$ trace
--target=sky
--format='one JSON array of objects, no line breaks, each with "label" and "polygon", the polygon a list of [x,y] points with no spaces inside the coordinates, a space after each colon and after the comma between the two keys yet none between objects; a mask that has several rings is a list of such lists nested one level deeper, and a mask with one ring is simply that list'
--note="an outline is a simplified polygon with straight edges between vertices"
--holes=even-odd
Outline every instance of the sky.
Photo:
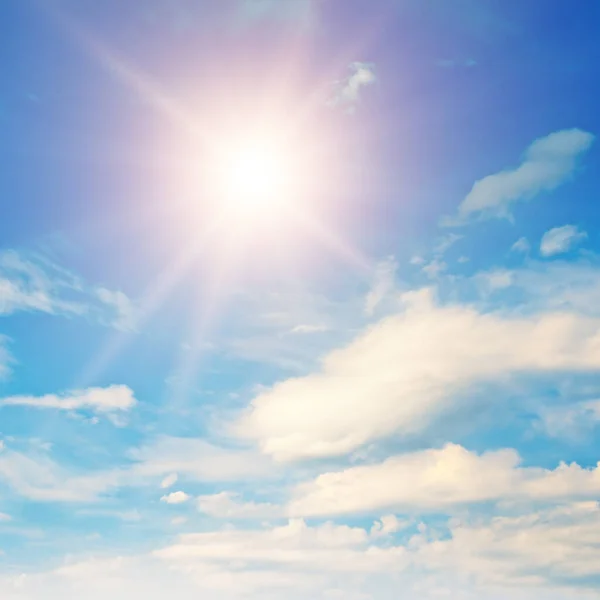
[{"label": "sky", "polygon": [[0,5],[0,592],[2,600],[127,599],[430,600],[553,600],[600,598],[600,128],[600,5],[594,0],[133,0],[4,0]]}]

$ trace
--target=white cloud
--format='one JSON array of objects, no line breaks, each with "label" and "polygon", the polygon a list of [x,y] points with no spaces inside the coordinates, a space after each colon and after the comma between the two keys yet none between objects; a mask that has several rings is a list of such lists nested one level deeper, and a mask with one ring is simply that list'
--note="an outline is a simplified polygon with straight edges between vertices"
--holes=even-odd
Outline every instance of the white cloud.
[{"label": "white cloud", "polygon": [[6,336],[0,335],[0,381],[6,379],[10,375],[12,370],[11,366],[14,360],[10,352],[7,347],[9,340]]},{"label": "white cloud", "polygon": [[323,332],[328,331],[328,327],[324,325],[313,325],[304,324],[293,327],[290,333],[295,334],[304,334],[319,333]]},{"label": "white cloud", "polygon": [[200,512],[216,518],[227,519],[272,519],[280,517],[282,514],[281,508],[275,504],[267,503],[243,502],[238,494],[230,492],[222,492],[217,494],[201,496],[197,499],[197,505]]},{"label": "white cloud", "polygon": [[136,481],[177,473],[191,480],[220,482],[245,480],[269,477],[275,475],[272,462],[257,452],[249,450],[229,449],[216,446],[204,440],[195,438],[179,438],[162,436],[151,444],[130,451],[130,458],[136,462],[129,470],[129,479]]},{"label": "white cloud", "polygon": [[429,263],[422,267],[422,271],[428,277],[433,280],[439,277],[443,273],[447,270],[447,264],[439,258],[435,258]]},{"label": "white cloud", "polygon": [[434,248],[434,253],[437,255],[443,255],[453,246],[459,241],[465,237],[459,234],[453,233],[449,233],[441,238],[436,244]]},{"label": "white cloud", "polygon": [[14,396],[0,399],[0,406],[26,406],[41,409],[51,409],[71,411],[86,409],[99,413],[108,413],[116,411],[128,411],[136,405],[136,401],[133,392],[127,385],[114,385],[106,388],[89,388],[84,390],[71,392],[64,395],[58,395],[50,394],[42,396]]},{"label": "white cloud", "polygon": [[132,331],[136,328],[137,311],[132,301],[123,292],[110,290],[102,287],[96,288],[96,294],[100,301],[109,307],[114,311],[114,316],[111,320],[111,325],[117,329],[124,331]]},{"label": "white cloud", "polygon": [[122,474],[118,471],[111,471],[93,474],[86,474],[74,473],[70,470],[62,467],[55,462],[45,453],[37,453],[29,455],[5,448],[0,454],[0,481],[7,485],[16,493],[31,500],[43,502],[89,502],[97,500],[101,494],[120,485]]},{"label": "white cloud", "polygon": [[170,504],[174,505],[186,503],[190,498],[188,494],[182,491],[177,491],[161,497],[161,501]]},{"label": "white cloud", "polygon": [[521,237],[511,246],[511,251],[525,254],[529,252],[531,247],[529,242],[526,237]]},{"label": "white cloud", "polygon": [[178,480],[178,476],[176,473],[172,473],[164,478],[159,486],[163,489],[167,489],[173,486]]},{"label": "white cloud", "polygon": [[[600,576],[600,550],[597,543],[600,538],[600,507],[595,501],[558,507],[520,516],[500,517],[464,523],[459,522],[451,523],[447,539],[434,539],[426,533],[414,538],[412,542],[419,563],[436,572],[442,577],[457,574],[473,578],[480,585],[532,588],[535,597],[544,597],[555,587],[559,597],[588,597],[585,589],[591,580]],[[597,589],[589,597],[597,596]],[[549,586],[547,591],[542,590],[543,586]]]},{"label": "white cloud", "polygon": [[577,129],[569,129],[555,132],[545,137],[537,139],[529,146],[521,163],[518,167],[501,171],[478,180],[459,207],[457,217],[446,222],[449,225],[461,225],[475,217],[480,219],[491,218],[505,218],[510,216],[510,209],[514,203],[529,199],[544,191],[551,191],[569,179],[575,172],[579,158],[591,147],[594,138],[593,134]]},{"label": "white cloud", "polygon": [[325,356],[320,371],[310,375],[286,380],[261,393],[233,426],[233,431],[241,437],[258,441],[262,451],[280,460],[347,454],[367,442],[393,434],[409,434],[421,431],[445,410],[449,409],[474,382],[501,380],[517,373],[596,370],[600,368],[600,320],[569,313],[544,313],[529,317],[517,317],[495,313],[484,314],[466,305],[436,306],[428,290],[404,295],[406,311],[383,319],[369,328],[348,345]]},{"label": "white cloud", "polygon": [[370,533],[371,537],[375,538],[388,536],[405,528],[409,525],[409,521],[401,521],[394,515],[384,515],[380,520],[375,522],[372,527]]},{"label": "white cloud", "polygon": [[4,522],[8,522],[12,521],[12,517],[9,515],[4,513],[0,513],[0,523]]},{"label": "white cloud", "polygon": [[[12,250],[0,252],[0,314],[12,314],[19,311],[33,311],[56,315],[73,316],[92,315],[100,322],[105,322],[119,329],[132,329],[134,310],[132,303],[122,292],[114,291],[104,288],[91,289],[78,277],[40,255],[23,255]],[[112,314],[107,318],[105,314],[108,306]]]},{"label": "white cloud", "polygon": [[565,225],[565,226],[554,228],[548,231],[543,235],[540,246],[540,254],[545,257],[549,257],[568,252],[572,247],[586,238],[587,234],[574,225]]},{"label": "white cloud", "polygon": [[520,466],[520,458],[514,450],[503,450],[477,455],[460,446],[450,444],[438,450],[432,449],[392,457],[379,464],[352,467],[343,471],[322,474],[312,481],[298,486],[289,507],[290,514],[296,516],[317,516],[366,512],[392,508],[409,512],[442,511],[461,504],[506,500],[541,501],[581,498],[592,498],[600,494],[600,463],[595,469],[585,469],[575,464],[561,464],[554,470]]},{"label": "white cloud", "polygon": [[363,88],[374,84],[377,80],[375,72],[375,67],[372,63],[358,62],[353,62],[349,67],[351,71],[350,75],[342,81],[336,84],[337,89],[334,97],[330,100],[329,104],[333,106],[340,105],[344,105],[348,107],[348,111],[352,112],[360,99],[361,92]]},{"label": "white cloud", "polygon": [[540,407],[539,416],[541,429],[548,435],[555,438],[562,438],[578,442],[589,442],[588,434],[595,428],[600,426],[600,400],[588,400],[567,405],[550,407],[544,406]]},{"label": "white cloud", "polygon": [[256,568],[268,566],[271,570],[276,567],[302,568],[324,573],[338,572],[351,573],[383,572],[400,569],[406,556],[406,549],[393,547],[385,548],[369,547],[370,537],[365,529],[327,523],[311,528],[303,520],[293,519],[285,526],[261,530],[243,530],[229,529],[213,532],[181,535],[177,543],[155,552],[156,556],[174,565],[191,565],[206,562],[225,565],[241,561]]},{"label": "white cloud", "polygon": [[396,273],[398,265],[394,257],[392,255],[378,264],[375,269],[372,286],[367,296],[365,303],[365,313],[370,316],[386,297],[396,290]]}]

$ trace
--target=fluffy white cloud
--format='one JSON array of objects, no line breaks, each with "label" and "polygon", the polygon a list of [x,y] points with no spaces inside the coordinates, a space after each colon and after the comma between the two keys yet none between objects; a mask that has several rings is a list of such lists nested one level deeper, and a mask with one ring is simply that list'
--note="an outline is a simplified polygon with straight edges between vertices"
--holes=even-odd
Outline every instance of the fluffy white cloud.
[{"label": "fluffy white cloud", "polygon": [[486,314],[464,305],[436,306],[428,290],[403,296],[408,308],[403,313],[388,317],[368,329],[346,347],[333,352],[324,358],[320,372],[307,376],[285,380],[260,394],[232,427],[237,435],[258,441],[263,452],[282,460],[345,454],[368,442],[394,433],[407,434],[421,431],[437,416],[449,408],[471,384],[483,381],[495,381],[517,373],[562,370],[584,371],[600,369],[600,320],[569,313],[544,313],[530,318],[492,313]]},{"label": "fluffy white cloud", "polygon": [[554,228],[546,232],[543,236],[540,246],[540,254],[545,257],[548,257],[568,252],[575,245],[586,238],[587,234],[574,225],[565,225],[565,226]]},{"label": "fluffy white cloud", "polygon": [[222,492],[217,494],[200,496],[197,500],[197,505],[200,512],[216,518],[233,519],[274,519],[279,517],[283,514],[280,506],[270,503],[243,502],[238,494],[230,492]]},{"label": "fluffy white cloud", "polygon": [[382,572],[399,569],[403,566],[406,555],[406,549],[391,547],[387,548],[369,547],[370,539],[368,532],[361,528],[326,523],[315,527],[309,527],[303,520],[293,519],[286,525],[270,529],[241,530],[229,529],[213,532],[182,535],[175,544],[157,551],[155,555],[174,564],[189,564],[207,562],[227,564],[238,560],[256,567],[260,565],[303,567],[320,572]]},{"label": "fluffy white cloud", "polygon": [[477,181],[469,193],[459,206],[457,218],[447,220],[446,224],[451,225],[463,224],[473,218],[496,218],[509,216],[511,207],[515,202],[530,199],[541,192],[553,190],[572,176],[576,169],[578,160],[590,147],[594,139],[593,134],[577,129],[569,129],[555,132],[545,137],[537,139],[529,146],[521,163],[518,167],[501,171]]},{"label": "fluffy white cloud", "polygon": [[14,396],[0,399],[0,406],[27,406],[42,409],[51,409],[71,411],[86,409],[99,413],[108,413],[116,411],[127,411],[134,407],[136,402],[133,392],[127,385],[113,385],[106,388],[91,388],[62,395],[49,394],[42,396]]},{"label": "fluffy white cloud", "polygon": [[[586,597],[585,591],[586,583],[600,576],[600,507],[595,501],[559,507],[521,516],[499,517],[467,523],[455,522],[450,525],[449,535],[444,539],[435,539],[426,532],[412,540],[418,562],[437,572],[442,576],[458,573],[475,579],[479,584],[499,586],[517,586],[534,589],[546,586],[556,586],[559,592],[562,587],[562,597],[578,597],[577,590]],[[597,596],[597,590],[588,597]]]},{"label": "fluffy white cloud", "polygon": [[182,491],[177,491],[161,497],[161,501],[169,504],[173,504],[173,505],[186,503],[190,498],[188,494]]},{"label": "fluffy white cloud", "polygon": [[352,112],[355,106],[359,102],[361,92],[363,88],[374,84],[377,80],[375,72],[375,67],[372,63],[358,62],[353,62],[349,67],[351,72],[347,78],[336,84],[336,93],[330,101],[330,105],[344,105],[348,107],[348,111]]},{"label": "fluffy white cloud", "polygon": [[370,531],[371,537],[375,538],[388,536],[403,529],[410,524],[406,521],[401,521],[394,515],[384,515],[380,520],[375,522]]},{"label": "fluffy white cloud", "polygon": [[411,512],[436,511],[462,504],[503,500],[549,500],[594,497],[600,493],[600,466],[594,469],[585,469],[575,464],[561,464],[554,470],[519,466],[520,458],[514,450],[503,450],[477,455],[458,445],[448,445],[438,450],[433,449],[392,457],[379,464],[354,467],[342,471],[322,474],[313,481],[299,485],[289,506],[290,514],[298,516],[314,516],[362,512],[393,508]]}]

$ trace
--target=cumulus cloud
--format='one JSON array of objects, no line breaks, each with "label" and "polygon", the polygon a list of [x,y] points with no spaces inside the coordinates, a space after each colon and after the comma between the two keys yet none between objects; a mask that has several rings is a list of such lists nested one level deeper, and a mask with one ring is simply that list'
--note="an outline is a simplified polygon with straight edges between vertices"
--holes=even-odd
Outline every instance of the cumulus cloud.
[{"label": "cumulus cloud", "polygon": [[174,505],[186,503],[190,498],[188,494],[182,491],[177,491],[161,497],[161,501],[165,503]]},{"label": "cumulus cloud", "polygon": [[543,313],[528,317],[497,313],[483,313],[467,305],[437,306],[428,290],[405,295],[406,310],[388,317],[369,328],[348,345],[325,356],[320,371],[307,376],[287,379],[262,392],[233,426],[233,431],[241,437],[258,441],[262,451],[280,460],[286,460],[347,454],[366,443],[395,433],[402,435],[420,432],[445,410],[449,409],[472,384],[485,381],[497,381],[519,373],[537,372],[598,370],[600,366],[600,320],[567,312]]},{"label": "cumulus cloud", "polygon": [[553,470],[520,466],[520,459],[515,450],[501,450],[478,455],[460,446],[450,444],[441,449],[433,449],[392,457],[379,464],[353,467],[342,471],[322,474],[313,481],[299,485],[289,506],[289,513],[296,516],[317,516],[365,512],[392,508],[409,512],[442,511],[456,505],[501,500],[558,500],[595,497],[600,491],[600,467],[585,469],[576,464],[562,464]]},{"label": "cumulus cloud", "polygon": [[545,137],[535,140],[526,151],[521,164],[517,167],[501,171],[478,180],[459,206],[457,216],[444,222],[448,225],[458,225],[466,223],[472,219],[507,218],[514,203],[530,199],[540,193],[553,190],[573,176],[582,155],[590,149],[595,137],[590,133],[577,129],[556,131]]},{"label": "cumulus cloud", "polygon": [[545,257],[549,257],[568,252],[572,248],[587,237],[587,233],[581,230],[577,227],[573,225],[567,225],[551,229],[543,235],[540,246],[540,254]]},{"label": "cumulus cloud", "polygon": [[91,388],[62,395],[49,394],[42,396],[13,396],[0,399],[0,406],[24,406],[42,409],[50,409],[70,411],[85,409],[98,413],[109,413],[117,411],[128,411],[136,405],[136,401],[133,392],[127,385],[113,385],[106,388]]},{"label": "cumulus cloud", "polygon": [[308,526],[303,520],[291,519],[288,524],[270,529],[230,530],[182,535],[176,543],[157,551],[154,555],[175,565],[200,563],[207,561],[218,565],[241,561],[256,568],[268,566],[272,569],[280,566],[310,569],[319,572],[382,572],[401,569],[406,552],[404,548],[383,548],[369,547],[370,539],[368,532],[362,528],[328,523],[313,527]]},{"label": "cumulus cloud", "polygon": [[377,80],[375,72],[375,67],[372,63],[360,62],[355,62],[350,64],[349,68],[351,72],[347,78],[341,81],[336,83],[336,92],[329,102],[330,106],[346,106],[349,112],[353,112],[356,105],[360,100],[361,93],[364,88],[374,84]]},{"label": "cumulus cloud", "polygon": [[243,502],[239,494],[231,492],[222,492],[216,494],[200,496],[197,500],[197,506],[199,511],[205,514],[216,518],[235,519],[272,519],[280,517],[282,513],[281,508],[275,504],[269,503]]},{"label": "cumulus cloud", "polygon": [[[427,532],[415,537],[413,542],[418,563],[438,572],[442,576],[460,574],[474,578],[479,585],[532,587],[532,594],[551,593],[553,587],[559,592],[557,597],[570,597],[574,593],[585,595],[586,583],[600,576],[600,552],[597,541],[600,537],[600,506],[595,502],[573,503],[519,516],[502,516],[464,522],[451,522],[447,536],[443,539],[436,539]],[[550,586],[547,591],[534,591],[544,586]]]}]

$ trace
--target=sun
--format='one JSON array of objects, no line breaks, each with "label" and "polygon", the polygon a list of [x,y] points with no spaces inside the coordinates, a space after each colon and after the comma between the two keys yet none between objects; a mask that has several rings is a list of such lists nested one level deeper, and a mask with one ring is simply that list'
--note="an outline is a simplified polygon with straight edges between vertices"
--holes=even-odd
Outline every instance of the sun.
[{"label": "sun", "polygon": [[229,219],[243,220],[248,224],[280,218],[292,208],[296,173],[292,167],[294,162],[289,149],[283,144],[266,136],[256,135],[251,138],[233,140],[220,148],[218,155],[213,189],[222,210]]}]

